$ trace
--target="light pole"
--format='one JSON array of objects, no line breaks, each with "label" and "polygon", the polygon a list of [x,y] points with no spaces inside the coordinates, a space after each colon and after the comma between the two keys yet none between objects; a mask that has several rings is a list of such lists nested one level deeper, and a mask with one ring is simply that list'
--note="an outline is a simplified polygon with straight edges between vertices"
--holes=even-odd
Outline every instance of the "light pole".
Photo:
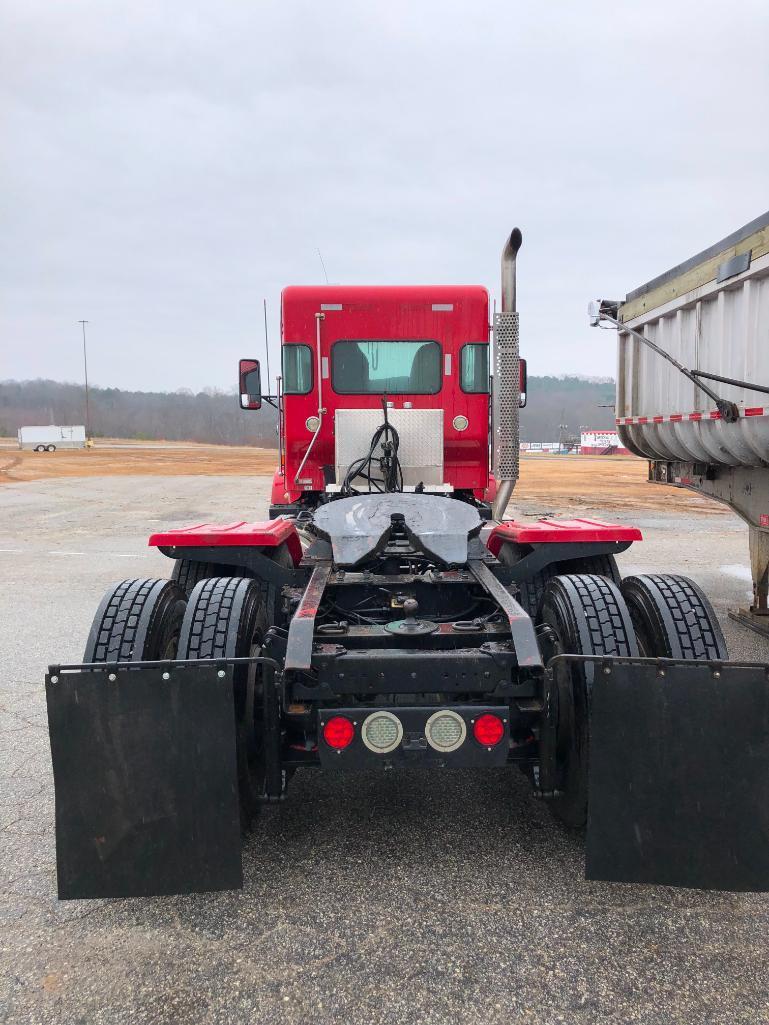
[{"label": "light pole", "polygon": [[82,324],[83,342],[84,374],[85,376],[85,427],[86,441],[90,440],[89,394],[88,386],[87,363],[86,336],[85,326],[88,322],[86,319],[77,321]]}]

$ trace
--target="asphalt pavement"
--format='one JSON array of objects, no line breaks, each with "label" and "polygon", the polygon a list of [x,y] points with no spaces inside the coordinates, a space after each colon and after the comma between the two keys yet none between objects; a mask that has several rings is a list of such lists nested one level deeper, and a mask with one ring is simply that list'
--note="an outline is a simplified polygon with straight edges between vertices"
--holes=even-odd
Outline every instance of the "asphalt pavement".
[{"label": "asphalt pavement", "polygon": [[[96,604],[109,583],[127,576],[168,576],[169,560],[145,546],[148,533],[167,525],[261,517],[266,508],[267,478],[127,478],[42,480],[0,487],[0,1022],[23,1023],[309,1023],[594,1023],[753,1023],[769,1021],[768,897],[584,882],[582,841],[557,825],[517,770],[375,773],[339,778],[308,770],[295,775],[283,805],[267,809],[244,849],[245,885],[242,892],[154,899],[57,902],[55,883],[53,796],[42,677],[49,661],[79,661]],[[731,515],[646,514],[638,521],[647,538],[619,557],[622,570],[684,572],[703,585],[720,615],[733,657],[769,661],[769,643],[725,618],[728,608],[748,602],[750,591],[746,528]]]}]

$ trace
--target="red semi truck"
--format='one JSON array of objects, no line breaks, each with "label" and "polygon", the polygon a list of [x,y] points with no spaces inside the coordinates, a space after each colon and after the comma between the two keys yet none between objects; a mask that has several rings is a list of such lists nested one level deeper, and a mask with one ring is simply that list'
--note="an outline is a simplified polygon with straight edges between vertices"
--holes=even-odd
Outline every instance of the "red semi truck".
[{"label": "red semi truck", "polygon": [[63,898],[159,894],[238,887],[242,881],[240,829],[257,826],[260,806],[281,800],[297,770],[519,768],[565,826],[586,830],[586,873],[592,878],[740,889],[764,889],[769,879],[769,846],[762,808],[769,792],[769,667],[729,662],[720,627],[706,596],[688,579],[673,575],[620,577],[614,556],[641,538],[637,528],[582,519],[526,522],[504,518],[518,474],[518,415],[525,393],[515,302],[515,261],[522,237],[516,228],[502,250],[501,309],[490,321],[489,297],[483,287],[290,287],[282,299],[282,370],[276,395],[262,395],[259,361],[240,361],[240,406],[256,410],[266,401],[279,409],[280,447],[269,519],[205,524],[156,533],[149,542],[174,561],[170,579],[121,580],[101,599],[80,665],[52,665],[45,679],[55,785],[59,895]]}]

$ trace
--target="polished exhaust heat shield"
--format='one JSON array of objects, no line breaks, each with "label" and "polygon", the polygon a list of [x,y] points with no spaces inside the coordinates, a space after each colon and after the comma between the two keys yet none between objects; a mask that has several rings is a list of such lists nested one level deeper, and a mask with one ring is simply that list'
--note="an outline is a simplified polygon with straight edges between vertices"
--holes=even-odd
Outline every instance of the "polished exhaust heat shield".
[{"label": "polished exhaust heat shield", "polygon": [[82,667],[51,667],[45,681],[55,790],[58,892],[60,899],[151,896],[241,888],[242,884],[241,849],[232,667],[209,661],[191,663],[136,663]]},{"label": "polished exhaust heat shield", "polygon": [[516,307],[516,268],[517,254],[522,243],[522,234],[516,227],[507,239],[502,253],[501,266],[502,308],[493,318],[493,377],[492,400],[493,450],[492,468],[499,486],[493,506],[493,518],[502,520],[519,475],[519,415],[520,393],[519,338],[519,319]]}]

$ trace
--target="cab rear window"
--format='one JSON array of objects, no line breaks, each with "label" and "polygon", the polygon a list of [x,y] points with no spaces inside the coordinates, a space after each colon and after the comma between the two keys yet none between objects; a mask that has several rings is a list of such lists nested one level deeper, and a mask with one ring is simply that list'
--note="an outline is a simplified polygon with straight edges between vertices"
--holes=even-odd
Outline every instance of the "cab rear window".
[{"label": "cab rear window", "polygon": [[340,394],[437,394],[441,388],[441,347],[435,340],[338,340],[331,348],[331,377],[333,390]]}]

